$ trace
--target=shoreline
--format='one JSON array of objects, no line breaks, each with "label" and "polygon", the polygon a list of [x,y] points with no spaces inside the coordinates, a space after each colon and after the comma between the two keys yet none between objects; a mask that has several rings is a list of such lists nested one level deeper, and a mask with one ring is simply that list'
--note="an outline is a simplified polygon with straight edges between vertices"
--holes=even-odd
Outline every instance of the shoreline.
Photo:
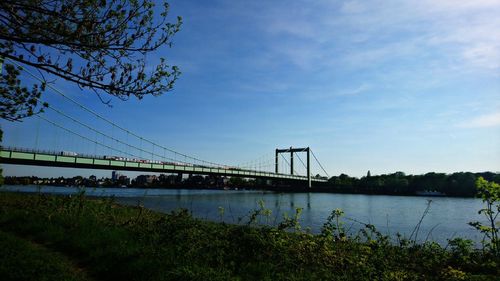
[{"label": "shoreline", "polygon": [[420,192],[410,193],[399,193],[377,192],[362,192],[339,190],[334,190],[316,187],[308,188],[282,187],[252,187],[254,188],[246,187],[200,187],[202,186],[191,187],[183,185],[167,186],[125,186],[95,186],[61,185],[49,184],[51,185],[44,184],[40,185],[34,184],[4,184],[11,186],[54,186],[64,188],[64,187],[79,188],[110,188],[117,189],[121,188],[126,189],[130,188],[139,189],[160,189],[171,190],[175,189],[198,190],[226,190],[241,191],[245,190],[266,191],[270,191],[278,193],[316,193],[339,194],[373,195],[376,196],[380,195],[387,196],[397,196],[420,197],[438,197],[461,198],[476,198],[476,196],[465,196],[441,194],[417,194]]}]

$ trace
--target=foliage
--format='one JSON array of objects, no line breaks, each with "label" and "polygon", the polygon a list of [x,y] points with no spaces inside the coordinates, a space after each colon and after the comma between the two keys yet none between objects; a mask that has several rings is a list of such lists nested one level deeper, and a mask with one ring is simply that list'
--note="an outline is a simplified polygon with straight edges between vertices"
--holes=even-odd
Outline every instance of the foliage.
[{"label": "foliage", "polygon": [[283,221],[279,223],[277,229],[280,230],[292,229],[300,232],[301,228],[299,221],[301,215],[303,210],[302,208],[295,208],[295,213],[293,217],[291,217],[286,213],[284,214]]},{"label": "foliage", "polygon": [[238,177],[231,177],[229,180],[229,184],[235,186],[244,186],[247,182],[244,178]]},{"label": "foliage", "polygon": [[[248,217],[247,225],[251,225],[256,224],[261,222],[260,220],[263,216],[266,220],[266,225],[270,222],[269,220],[272,213],[273,212],[269,209],[265,207],[265,203],[263,200],[259,200],[258,203],[259,208],[253,210],[253,211],[249,212]],[[242,217],[237,220],[241,223],[245,217]]]},{"label": "foliage", "polygon": [[346,231],[345,231],[343,222],[341,222],[341,218],[344,214],[344,211],[340,209],[336,209],[331,212],[331,213],[327,219],[326,223],[323,226],[321,230],[322,235],[326,237],[332,237],[335,239],[344,239],[346,236]]},{"label": "foliage", "polygon": [[161,3],[162,7],[157,7],[154,0],[74,0],[70,1],[56,0],[2,0],[0,4],[0,57],[4,60],[4,70],[0,78],[0,117],[7,120],[14,121],[36,113],[40,97],[48,83],[46,79],[30,88],[22,83],[20,78],[24,67],[32,67],[41,73],[66,80],[93,91],[100,97],[105,93],[125,100],[134,95],[140,99],[147,95],[155,96],[171,90],[180,73],[177,66],[169,66],[164,58],[153,58],[155,65],[146,59],[148,55],[164,46],[172,46],[171,38],[180,28],[182,20],[179,16],[174,24],[167,22],[169,6],[166,2]]},{"label": "foliage", "polygon": [[405,175],[402,171],[390,174],[376,175],[367,174],[367,176],[359,178],[349,176],[345,174],[338,176],[334,176],[330,178],[327,185],[323,186],[323,190],[329,190],[338,192],[349,193],[380,194],[413,195],[420,191],[439,192],[448,196],[474,197],[476,193],[476,189],[475,182],[477,178],[482,177],[490,181],[494,181],[500,184],[500,174],[489,172],[478,173],[460,172],[451,174],[437,173],[432,172],[422,175]]},{"label": "foliage", "polygon": [[478,221],[468,223],[486,236],[485,247],[489,248],[495,255],[500,256],[499,221],[498,223],[497,218],[500,213],[500,184],[493,182],[489,182],[481,177],[479,177],[476,182],[478,193],[486,207],[478,211],[479,214],[483,214],[487,220],[487,225]]},{"label": "foliage", "polygon": [[[71,260],[96,280],[355,280],[494,280],[500,273],[497,265],[500,261],[497,257],[486,255],[456,241],[450,252],[434,243],[394,245],[370,224],[359,234],[341,239],[335,238],[339,232],[327,231],[320,235],[313,235],[299,230],[294,226],[295,231],[284,231],[268,226],[252,226],[207,222],[192,218],[187,210],[180,210],[167,214],[156,213],[141,207],[123,207],[115,204],[111,198],[87,199],[83,191],[72,197],[0,193],[0,230],[20,241],[32,241]],[[343,212],[335,209],[324,228],[335,226],[336,231],[341,229]],[[48,274],[44,263],[29,261],[42,275]],[[7,243],[3,245],[3,253],[10,252],[21,243]],[[261,203],[259,213],[266,216],[265,206]],[[0,234],[0,242],[4,239]]]}]

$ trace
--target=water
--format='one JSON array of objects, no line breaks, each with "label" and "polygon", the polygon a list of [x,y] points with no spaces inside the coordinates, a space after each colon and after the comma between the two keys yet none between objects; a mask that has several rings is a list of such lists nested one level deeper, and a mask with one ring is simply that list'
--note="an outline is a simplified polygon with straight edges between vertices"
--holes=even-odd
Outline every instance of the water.
[{"label": "water", "polygon": [[[189,209],[194,217],[216,221],[224,221],[230,223],[248,223],[248,214],[254,210],[259,209],[259,201],[263,202],[265,207],[272,210],[271,216],[259,218],[259,223],[278,224],[285,213],[291,215],[295,213],[296,208],[303,208],[300,223],[303,228],[309,227],[313,233],[318,233],[333,209],[339,208],[345,211],[345,227],[352,233],[356,232],[363,226],[356,221],[373,224],[382,233],[394,236],[397,232],[409,237],[420,219],[427,205],[428,200],[432,200],[430,210],[422,222],[418,235],[418,240],[422,241],[427,239],[445,245],[449,238],[460,237],[474,240],[478,246],[482,236],[466,223],[483,219],[477,212],[482,206],[481,199],[467,198],[391,196],[318,193],[280,193],[265,191],[205,190],[171,189],[101,188],[86,188],[86,194],[92,196],[114,196],[119,203],[130,205],[141,204],[150,209],[162,212],[169,212],[176,209],[183,208]],[[76,187],[68,187],[42,186],[39,192],[56,194],[73,194],[79,191]],[[26,192],[38,192],[39,188],[33,185],[25,186],[2,186],[0,190]],[[222,214],[220,207],[225,210]]]}]

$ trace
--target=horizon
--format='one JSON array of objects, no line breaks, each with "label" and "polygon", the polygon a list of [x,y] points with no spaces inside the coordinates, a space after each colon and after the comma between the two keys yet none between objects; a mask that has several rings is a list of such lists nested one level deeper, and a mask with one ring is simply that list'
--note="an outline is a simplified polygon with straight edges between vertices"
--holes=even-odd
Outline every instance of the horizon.
[{"label": "horizon", "polygon": [[[134,98],[124,102],[110,97],[112,108],[104,104],[92,93],[59,79],[53,84],[56,88],[118,124],[144,137],[181,152],[214,162],[235,165],[274,153],[275,148],[311,146],[330,176],[344,174],[360,178],[370,170],[373,175],[387,174],[399,171],[409,174],[500,171],[500,28],[500,2],[487,0],[461,3],[446,0],[436,1],[376,2],[346,1],[295,2],[237,1],[222,0],[211,2],[170,0],[170,20],[180,14],[184,22],[180,32],[173,37],[173,47],[148,57],[153,63],[162,53],[170,63],[180,67],[182,73],[173,90],[158,97],[145,97],[141,102]],[[79,141],[61,134],[32,117],[20,123],[0,122],[5,134],[2,145],[62,149]],[[4,176],[32,173],[36,175],[107,174],[102,171],[8,165],[2,164]],[[66,104],[64,100],[48,90],[41,98],[113,135],[118,133]],[[89,145],[81,145],[83,152],[98,150]],[[47,111],[44,116],[54,117],[53,112]]]}]

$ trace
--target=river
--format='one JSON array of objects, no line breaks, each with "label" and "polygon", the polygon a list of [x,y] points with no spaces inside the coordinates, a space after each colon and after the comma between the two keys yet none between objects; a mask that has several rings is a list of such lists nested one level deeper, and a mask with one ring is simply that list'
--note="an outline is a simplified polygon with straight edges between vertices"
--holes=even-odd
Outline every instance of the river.
[{"label": "river", "polygon": [[[362,226],[359,222],[374,224],[380,232],[394,236],[397,232],[409,237],[420,220],[429,200],[431,200],[430,208],[419,229],[417,240],[421,242],[427,239],[445,245],[450,238],[459,237],[473,239],[477,246],[483,237],[467,223],[471,221],[484,220],[477,212],[482,206],[481,200],[473,198],[429,197],[421,196],[394,196],[322,193],[280,193],[267,191],[176,189],[103,188],[86,188],[86,194],[90,196],[114,196],[118,203],[129,205],[141,204],[147,208],[165,213],[180,208],[189,209],[194,217],[215,221],[224,221],[228,223],[247,223],[249,213],[260,208],[261,204],[272,211],[271,216],[259,218],[259,223],[276,224],[281,220],[284,214],[294,215],[296,208],[302,208],[300,223],[303,229],[310,228],[313,233],[318,233],[333,209],[339,208],[345,212],[344,225],[351,233],[357,232]],[[1,187],[1,191],[28,192],[39,192],[55,194],[75,194],[79,188],[50,186],[20,185],[12,186],[6,185]]]}]

